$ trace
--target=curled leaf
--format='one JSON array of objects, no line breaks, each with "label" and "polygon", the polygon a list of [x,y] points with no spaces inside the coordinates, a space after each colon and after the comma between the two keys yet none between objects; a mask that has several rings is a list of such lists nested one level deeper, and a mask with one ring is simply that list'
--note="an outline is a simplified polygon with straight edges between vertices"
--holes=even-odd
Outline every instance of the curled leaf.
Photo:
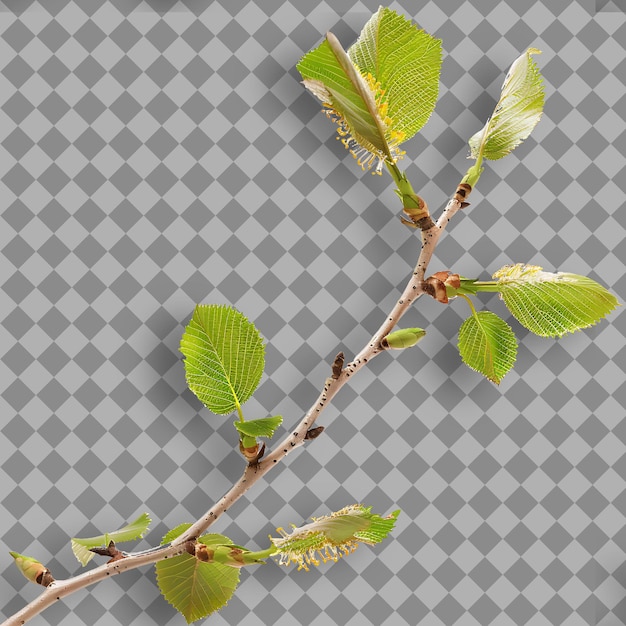
[{"label": "curled leaf", "polygon": [[503,267],[492,276],[497,279],[497,287],[504,302],[513,315],[522,325],[535,334],[546,337],[558,337],[593,325],[619,305],[617,298],[601,285],[590,278],[570,273],[559,272],[555,273],[545,272],[538,266],[518,264]]},{"label": "curled leaf", "polygon": [[247,420],[243,422],[239,421],[234,422],[234,425],[241,435],[255,438],[258,437],[264,437],[271,438],[274,434],[275,430],[282,424],[282,416],[278,415],[254,420]]},{"label": "curled leaf", "polygon": [[325,105],[327,116],[339,125],[339,136],[364,170],[376,165],[375,171],[380,173],[384,163],[394,163],[405,154],[399,147],[401,143],[417,132],[427,120],[433,110],[438,91],[438,80],[441,61],[441,42],[416,27],[408,20],[390,9],[381,7],[367,23],[356,43],[346,52],[333,34],[329,33],[321,45],[304,56],[297,66],[306,87]]},{"label": "curled leaf", "polygon": [[295,527],[288,533],[281,528],[277,529],[282,536],[278,538],[270,538],[277,550],[278,563],[282,565],[297,564],[299,570],[309,571],[309,565],[319,566],[320,559],[324,562],[331,560],[336,562],[340,558],[352,552],[362,543],[373,545],[382,542],[393,528],[400,511],[395,511],[385,518],[371,512],[371,508],[360,505],[352,505],[329,515],[316,518],[310,523],[300,527]]},{"label": "curled leaf", "polygon": [[122,528],[110,533],[106,533],[101,535],[88,538],[71,538],[72,551],[80,563],[84,566],[96,555],[90,550],[97,547],[108,546],[112,542],[117,543],[134,540],[143,537],[151,522],[150,516],[146,513],[142,513],[137,519]]},{"label": "curled leaf", "polygon": [[492,160],[501,159],[527,138],[541,117],[544,104],[544,94],[542,77],[531,55],[542,53],[534,48],[530,48],[515,60],[508,72],[502,87],[500,98],[491,116],[483,128],[469,140],[471,157],[480,161],[482,157]]}]

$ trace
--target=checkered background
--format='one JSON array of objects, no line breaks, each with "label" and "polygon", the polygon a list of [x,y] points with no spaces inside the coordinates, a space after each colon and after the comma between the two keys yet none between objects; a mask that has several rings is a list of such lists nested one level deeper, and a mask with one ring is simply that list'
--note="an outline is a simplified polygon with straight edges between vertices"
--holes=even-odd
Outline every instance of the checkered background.
[{"label": "checkered background", "polygon": [[[146,510],[155,521],[143,547],[156,544],[170,527],[196,518],[232,484],[243,468],[230,418],[212,416],[186,389],[177,343],[196,302],[232,303],[254,321],[268,342],[266,376],[246,411],[249,418],[281,413],[291,425],[312,402],[338,349],[352,355],[366,342],[398,295],[419,252],[418,237],[400,224],[389,177],[362,174],[335,138],[334,129],[302,86],[293,65],[331,28],[347,48],[377,5],[377,1],[3,0],[0,4],[0,251],[0,391],[0,613],[7,617],[39,593],[13,566],[9,548],[37,557],[59,578],[79,572],[68,539],[112,530]],[[624,313],[619,311],[593,329],[558,340],[539,340],[512,322],[521,340],[517,366],[497,388],[461,364],[455,345],[458,327],[468,312],[462,301],[444,306],[422,299],[405,322],[427,328],[427,339],[407,353],[381,356],[346,389],[321,419],[328,432],[267,476],[213,528],[248,546],[264,547],[275,528],[360,501],[383,513],[402,508],[394,536],[377,549],[360,548],[350,559],[305,573],[270,565],[243,572],[237,595],[209,624],[246,626],[589,625],[615,626],[626,621],[626,351]],[[527,262],[592,276],[625,299],[626,15],[620,2],[553,0],[547,3],[490,0],[413,2],[403,0],[392,5],[441,38],[445,52],[439,105],[402,164],[431,207],[441,207],[468,166],[466,139],[485,123],[510,62],[529,46],[539,47],[547,94],[545,113],[533,136],[510,157],[488,165],[469,208],[444,237],[431,268],[485,277],[508,262]],[[152,571],[134,571],[60,601],[32,623],[146,626],[184,623],[159,595]],[[481,303],[508,316],[495,297]]]}]

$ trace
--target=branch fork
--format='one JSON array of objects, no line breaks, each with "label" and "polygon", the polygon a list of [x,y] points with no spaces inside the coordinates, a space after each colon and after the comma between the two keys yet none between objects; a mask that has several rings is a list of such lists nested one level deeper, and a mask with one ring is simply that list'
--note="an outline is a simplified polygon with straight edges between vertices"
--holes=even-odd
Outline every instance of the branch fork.
[{"label": "branch fork", "polygon": [[[111,559],[108,563],[69,579],[52,581],[40,596],[5,621],[1,626],[20,626],[61,598],[113,575],[189,552],[189,545],[195,546],[198,538],[213,524],[242,496],[271,469],[295,449],[320,435],[324,431],[324,426],[315,426],[316,420],[347,381],[373,358],[386,350],[383,341],[392,331],[412,303],[426,291],[424,276],[440,237],[454,215],[468,204],[466,199],[471,190],[470,186],[462,183],[447,204],[437,222],[427,229],[421,231],[422,246],[416,266],[400,298],[378,330],[364,348],[346,365],[343,353],[338,353],[331,366],[331,376],[327,378],[319,397],[307,412],[294,430],[266,455],[264,445],[255,457],[248,460],[242,475],[232,488],[197,521],[169,544],[138,553],[124,553],[121,558],[116,555],[117,547],[103,549]],[[443,283],[453,275],[445,272],[433,275],[433,283],[447,275]]]}]

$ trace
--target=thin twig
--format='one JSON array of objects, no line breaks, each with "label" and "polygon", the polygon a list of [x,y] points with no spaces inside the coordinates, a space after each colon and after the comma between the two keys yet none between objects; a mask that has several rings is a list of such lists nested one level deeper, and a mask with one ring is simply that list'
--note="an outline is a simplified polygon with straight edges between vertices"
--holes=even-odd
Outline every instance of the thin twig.
[{"label": "thin twig", "polygon": [[256,462],[247,465],[242,475],[226,494],[184,533],[179,536],[170,544],[141,552],[124,554],[124,558],[103,565],[65,580],[55,580],[34,600],[5,621],[1,626],[18,626],[22,625],[62,598],[111,576],[185,553],[185,545],[188,541],[197,539],[203,533],[262,477],[294,450],[311,438],[307,436],[319,416],[349,379],[373,358],[385,350],[381,343],[382,339],[390,333],[413,302],[423,294],[425,273],[441,235],[454,215],[467,204],[463,201],[469,191],[461,199],[457,193],[448,203],[434,226],[422,232],[422,246],[416,267],[399,300],[373,337],[354,359],[339,371],[335,361],[331,377],[326,379],[324,387],[316,401],[308,411],[294,430],[277,445],[271,453]]},{"label": "thin twig", "polygon": [[177,543],[196,539],[260,478],[295,449],[305,442],[307,433],[314,425],[319,416],[346,382],[375,356],[385,350],[381,343],[382,339],[389,334],[413,302],[424,293],[424,275],[441,235],[454,215],[462,208],[462,201],[455,195],[449,201],[433,228],[422,232],[422,246],[416,267],[405,289],[389,315],[372,338],[353,360],[344,367],[339,375],[335,377],[336,371],[325,382],[324,387],[317,399],[294,430],[267,455],[256,464],[247,466],[243,476],[233,488],[200,519],[174,541]]},{"label": "thin twig", "polygon": [[5,621],[1,626],[18,626],[25,623],[59,600],[77,591],[114,575],[184,553],[186,548],[178,546],[168,546],[153,552],[134,555],[105,564],[65,580],[58,579],[49,585],[45,589],[38,597]]}]

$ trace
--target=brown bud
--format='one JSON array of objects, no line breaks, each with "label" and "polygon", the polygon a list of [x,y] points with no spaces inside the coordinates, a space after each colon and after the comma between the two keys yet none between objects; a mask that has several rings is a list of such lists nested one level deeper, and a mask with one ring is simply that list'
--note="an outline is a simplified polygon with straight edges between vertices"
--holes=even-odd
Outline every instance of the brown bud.
[{"label": "brown bud", "polygon": [[439,271],[425,280],[424,291],[438,301],[444,303],[448,303],[449,299],[447,294],[446,285],[456,289],[460,288],[460,278],[459,274],[452,273],[449,271]]},{"label": "brown bud", "polygon": [[30,581],[43,586],[46,587],[55,580],[48,569],[45,566],[35,559],[15,552],[10,552],[11,556],[15,559],[15,564],[24,576]]},{"label": "brown bud", "polygon": [[227,554],[231,561],[228,565],[235,566],[243,566],[246,564],[243,558],[244,550],[236,547],[232,547]]},{"label": "brown bud", "polygon": [[343,368],[344,360],[344,352],[339,352],[335,358],[332,367],[332,378],[336,380],[341,374]]},{"label": "brown bud", "polygon": [[264,455],[265,451],[265,443],[260,444],[256,443],[253,447],[244,447],[242,442],[240,439],[239,446],[240,451],[249,464],[255,464]]},{"label": "brown bud", "polygon": [[324,427],[323,426],[319,426],[310,429],[306,432],[305,436],[305,440],[311,440],[317,438],[324,431]]},{"label": "brown bud", "polygon": [[462,208],[469,205],[469,203],[465,202],[466,199],[469,195],[472,189],[470,185],[466,183],[462,183],[458,186],[453,198],[460,203]]},{"label": "brown bud", "polygon": [[461,285],[460,276],[459,274],[450,274],[446,280],[444,282],[446,285],[451,287],[455,289],[459,289]]},{"label": "brown bud", "polygon": [[96,548],[90,548],[90,551],[101,556],[107,556],[111,557],[108,563],[120,560],[125,558],[123,553],[118,549],[116,547],[114,541],[110,541],[110,542],[106,548],[94,547]]},{"label": "brown bud", "polygon": [[194,554],[197,559],[202,562],[212,562],[214,558],[214,551],[210,549],[203,543],[197,542],[195,546]]},{"label": "brown bud", "polygon": [[424,289],[432,297],[439,302],[446,304],[448,303],[448,298],[447,293],[444,282],[433,276],[425,280],[428,285],[429,285],[430,289]]},{"label": "brown bud", "polygon": [[[408,196],[403,196],[404,205],[403,210],[404,214],[410,219],[408,220],[401,218],[402,223],[403,223],[414,228],[419,228],[422,230],[427,230],[433,227],[434,223],[430,215],[427,203],[422,198],[416,194]],[[407,207],[407,199],[409,203]]]},{"label": "brown bud", "polygon": [[244,447],[243,443],[240,439],[239,448],[241,453],[249,462],[256,458],[259,451],[259,445],[257,442],[254,446],[248,447]]},{"label": "brown bud", "polygon": [[440,281],[445,282],[449,275],[449,271],[440,271],[435,273],[429,278],[434,278]]}]

